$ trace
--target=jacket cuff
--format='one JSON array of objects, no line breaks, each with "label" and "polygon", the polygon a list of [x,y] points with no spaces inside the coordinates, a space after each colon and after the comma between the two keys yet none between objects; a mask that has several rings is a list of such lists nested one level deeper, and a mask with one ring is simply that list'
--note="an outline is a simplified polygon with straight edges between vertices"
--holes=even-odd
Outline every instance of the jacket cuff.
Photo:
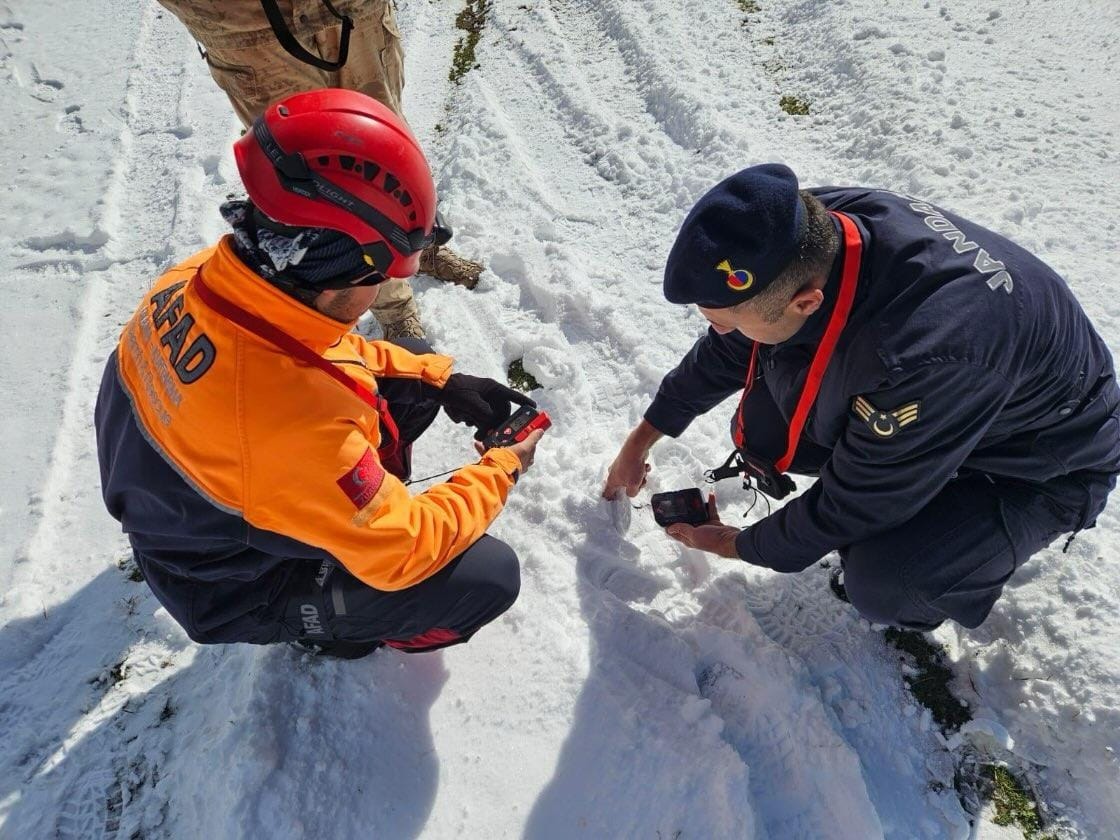
[{"label": "jacket cuff", "polygon": [[481,460],[482,463],[500,468],[516,482],[520,475],[521,469],[521,462],[517,455],[507,448],[491,448],[485,452]]},{"label": "jacket cuff", "polygon": [[659,395],[653,399],[643,418],[658,431],[667,436],[675,438],[684,432],[695,418],[681,412],[671,405],[670,401]]},{"label": "jacket cuff", "polygon": [[737,553],[740,559],[753,565],[766,566],[754,550],[750,540],[751,526],[741,530],[735,540],[735,545]]},{"label": "jacket cuff", "polygon": [[758,529],[766,520],[741,530],[736,538],[735,543],[737,553],[742,560],[753,565],[784,573],[794,573],[802,571],[816,561],[801,562],[799,557],[790,563],[778,558],[767,558],[760,552],[757,545]]},{"label": "jacket cuff", "polygon": [[454,361],[451,357],[435,354],[425,354],[421,357],[423,365],[421,372],[421,378],[423,382],[438,388],[442,388],[451,374]]}]

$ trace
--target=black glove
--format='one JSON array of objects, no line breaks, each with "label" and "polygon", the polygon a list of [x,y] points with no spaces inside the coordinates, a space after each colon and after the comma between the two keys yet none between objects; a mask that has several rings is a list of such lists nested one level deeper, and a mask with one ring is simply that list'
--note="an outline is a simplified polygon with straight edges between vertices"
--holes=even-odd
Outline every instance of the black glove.
[{"label": "black glove", "polygon": [[524,406],[536,406],[535,401],[523,394],[492,379],[454,373],[448,379],[442,389],[431,388],[430,396],[442,406],[446,414],[453,422],[471,425],[476,428],[475,439],[482,440],[511,416],[511,402]]}]

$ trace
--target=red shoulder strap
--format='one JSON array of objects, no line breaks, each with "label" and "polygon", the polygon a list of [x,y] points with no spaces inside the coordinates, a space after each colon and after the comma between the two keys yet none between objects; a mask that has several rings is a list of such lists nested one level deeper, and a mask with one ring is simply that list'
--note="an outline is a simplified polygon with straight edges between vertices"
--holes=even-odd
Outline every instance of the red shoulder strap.
[{"label": "red shoulder strap", "polygon": [[399,440],[399,431],[388,409],[387,401],[347,375],[299,341],[265,320],[256,316],[216,293],[205,284],[199,271],[191,279],[191,285],[201,301],[216,312],[256,336],[267,341],[303,363],[317,368],[330,376],[376,410],[388,434],[389,442],[377,451],[382,460],[396,452]]},{"label": "red shoulder strap", "polygon": [[840,336],[847,322],[855,296],[861,264],[862,244],[858,229],[851,218],[842,213],[830,211],[840,222],[844,236],[844,259],[839,296],[823,337],[814,355],[804,386],[789,427],[786,452],[774,465],[779,472],[785,472],[792,463],[802,431],[820,388],[823,378]]}]

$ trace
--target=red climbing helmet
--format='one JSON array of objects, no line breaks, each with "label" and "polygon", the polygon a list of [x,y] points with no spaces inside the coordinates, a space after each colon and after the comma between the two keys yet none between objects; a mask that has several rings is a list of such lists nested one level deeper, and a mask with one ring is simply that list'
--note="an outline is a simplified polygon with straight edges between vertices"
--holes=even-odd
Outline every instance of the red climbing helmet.
[{"label": "red climbing helmet", "polygon": [[417,272],[420,251],[433,244],[445,244],[452,235],[437,213],[435,189],[425,156],[405,123],[385,105],[359,92],[330,88],[292,95],[271,105],[234,146],[235,159],[249,198],[268,218],[292,227],[323,227],[345,233],[361,245],[367,262],[384,276],[407,277]]}]

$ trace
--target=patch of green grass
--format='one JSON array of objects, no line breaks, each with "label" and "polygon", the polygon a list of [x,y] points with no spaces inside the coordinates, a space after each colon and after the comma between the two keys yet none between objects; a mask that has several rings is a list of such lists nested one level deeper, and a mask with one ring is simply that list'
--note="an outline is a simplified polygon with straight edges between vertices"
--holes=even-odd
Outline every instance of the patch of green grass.
[{"label": "patch of green grass", "polygon": [[790,95],[783,95],[780,100],[779,104],[782,110],[788,114],[793,115],[809,115],[810,111],[810,106],[809,102],[796,96]]},{"label": "patch of green grass", "polygon": [[945,652],[941,646],[930,641],[924,634],[889,627],[885,634],[886,641],[910,659],[909,664],[918,673],[904,677],[913,696],[921,705],[930,710],[933,718],[945,733],[955,732],[962,725],[972,719],[970,708],[954,696],[949,686],[954,676],[945,661]]},{"label": "patch of green grass", "polygon": [[989,765],[985,771],[985,775],[992,785],[991,798],[996,814],[993,821],[1000,826],[1017,826],[1027,840],[1054,840],[1054,835],[1042,835],[1043,824],[1037,805],[1024,786],[1005,766]]},{"label": "patch of green grass", "polygon": [[481,37],[490,4],[489,0],[466,0],[466,4],[456,17],[456,27],[464,31],[464,35],[458,38],[454,48],[452,64],[449,74],[449,80],[457,85],[471,69],[478,67],[476,56],[476,48]]},{"label": "patch of green grass", "polygon": [[524,368],[523,359],[519,358],[510,363],[507,373],[509,382],[512,387],[526,393],[542,387],[540,383],[528,372]]},{"label": "patch of green grass", "polygon": [[136,583],[143,582],[144,579],[141,571],[135,559],[134,555],[129,554],[119,558],[117,562],[118,569],[126,576],[129,581]]},{"label": "patch of green grass", "polygon": [[740,23],[741,27],[746,28],[751,24],[751,16],[760,12],[761,8],[755,0],[736,0],[738,6],[743,15]]}]

